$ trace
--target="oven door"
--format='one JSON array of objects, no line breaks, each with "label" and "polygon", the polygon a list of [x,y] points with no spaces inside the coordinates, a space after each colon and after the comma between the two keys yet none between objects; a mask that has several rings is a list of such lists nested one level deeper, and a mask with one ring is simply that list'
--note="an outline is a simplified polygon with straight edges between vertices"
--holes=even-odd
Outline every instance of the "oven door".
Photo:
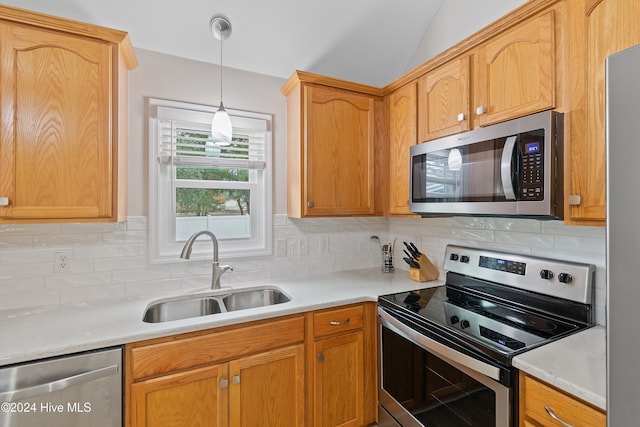
[{"label": "oven door", "polygon": [[380,391],[379,395],[381,420],[386,419],[391,415],[397,424],[389,420],[386,425],[441,427],[510,427],[512,393],[511,389],[499,382],[501,368],[491,365],[456,351],[416,331],[400,322],[381,308],[379,308]]}]

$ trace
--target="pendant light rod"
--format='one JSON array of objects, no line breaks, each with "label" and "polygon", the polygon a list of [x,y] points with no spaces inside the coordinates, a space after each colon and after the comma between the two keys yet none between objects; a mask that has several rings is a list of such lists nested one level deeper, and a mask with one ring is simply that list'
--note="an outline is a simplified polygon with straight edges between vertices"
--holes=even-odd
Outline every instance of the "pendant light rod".
[{"label": "pendant light rod", "polygon": [[212,122],[212,138],[215,145],[222,146],[227,146],[231,145],[232,133],[232,126],[230,118],[223,105],[222,95],[223,89],[223,58],[222,49],[223,41],[229,38],[232,31],[230,21],[225,17],[221,15],[217,15],[212,17],[209,23],[213,36],[220,41],[220,104],[218,109],[214,115]]},{"label": "pendant light rod", "polygon": [[223,15],[216,15],[211,18],[210,23],[209,23],[211,30],[213,36],[220,41],[220,99],[223,100],[222,93],[222,86],[223,60],[223,41],[228,39],[231,36],[232,30],[231,24],[228,18]]}]

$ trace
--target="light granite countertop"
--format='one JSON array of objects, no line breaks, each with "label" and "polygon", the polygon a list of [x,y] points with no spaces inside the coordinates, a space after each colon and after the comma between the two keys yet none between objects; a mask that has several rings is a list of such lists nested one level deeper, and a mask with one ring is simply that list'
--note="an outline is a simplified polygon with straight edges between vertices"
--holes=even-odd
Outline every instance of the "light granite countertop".
[{"label": "light granite countertop", "polygon": [[[383,273],[378,269],[365,269],[334,273],[311,279],[291,279],[231,287],[237,289],[268,285],[278,287],[292,298],[289,302],[270,306],[162,323],[146,323],[141,320],[146,307],[153,301],[183,295],[177,291],[100,301],[26,308],[0,311],[0,366],[119,345],[142,340],[200,330],[365,301],[375,301],[381,295],[442,285],[440,280],[421,283],[410,280],[406,271],[398,270],[394,273]],[[514,366],[573,395],[604,409],[606,401],[605,390],[605,347],[604,328],[596,327],[530,351],[514,359]],[[187,294],[210,293],[208,288]]]},{"label": "light granite countertop", "polygon": [[291,301],[275,305],[162,323],[144,323],[142,319],[147,306],[156,300],[191,294],[212,293],[210,289],[187,292],[172,291],[158,292],[151,295],[70,304],[34,307],[0,311],[0,366],[49,357],[102,348],[148,339],[286,315],[364,301],[376,301],[379,295],[399,292],[444,284],[440,281],[420,283],[410,280],[406,271],[398,270],[394,273],[383,273],[377,268],[334,273],[311,279],[290,279],[224,288],[219,292],[268,285],[278,287],[291,297]]},{"label": "light granite countertop", "polygon": [[606,411],[606,329],[602,326],[596,326],[565,338],[534,349],[515,357],[512,362],[515,367],[543,381],[567,392],[601,409]]}]

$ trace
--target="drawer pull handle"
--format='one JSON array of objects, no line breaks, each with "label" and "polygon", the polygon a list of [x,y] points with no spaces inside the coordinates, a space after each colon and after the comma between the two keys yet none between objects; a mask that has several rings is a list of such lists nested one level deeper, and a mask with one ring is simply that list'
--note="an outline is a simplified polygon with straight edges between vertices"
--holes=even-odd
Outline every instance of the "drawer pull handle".
[{"label": "drawer pull handle", "polygon": [[339,326],[348,324],[350,322],[350,318],[347,318],[347,319],[340,321],[332,321],[331,320],[330,325],[335,326]]},{"label": "drawer pull handle", "polygon": [[547,413],[548,413],[550,417],[562,425],[566,427],[573,427],[572,425],[567,423],[558,417],[554,412],[549,406],[545,406],[545,409]]}]

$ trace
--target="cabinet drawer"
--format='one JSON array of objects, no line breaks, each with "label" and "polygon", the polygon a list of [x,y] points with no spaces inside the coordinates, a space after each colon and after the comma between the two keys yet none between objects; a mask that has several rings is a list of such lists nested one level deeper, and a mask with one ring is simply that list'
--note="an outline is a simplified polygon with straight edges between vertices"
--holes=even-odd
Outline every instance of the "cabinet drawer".
[{"label": "cabinet drawer", "polygon": [[364,321],[364,310],[362,305],[361,305],[323,311],[314,313],[313,318],[314,337],[316,338],[331,335],[362,328]]},{"label": "cabinet drawer", "polygon": [[134,344],[129,347],[127,354],[132,380],[135,381],[165,373],[223,361],[247,355],[304,341],[305,333],[305,321],[303,316],[299,316],[255,325],[196,335],[169,338],[165,341],[155,342],[145,345]]},{"label": "cabinet drawer", "polygon": [[568,395],[552,387],[523,374],[521,387],[524,392],[523,413],[525,417],[542,425],[561,425],[561,423],[556,423],[544,407],[548,407],[558,418],[571,425],[586,427],[604,427],[606,424],[606,416],[603,412]]}]

